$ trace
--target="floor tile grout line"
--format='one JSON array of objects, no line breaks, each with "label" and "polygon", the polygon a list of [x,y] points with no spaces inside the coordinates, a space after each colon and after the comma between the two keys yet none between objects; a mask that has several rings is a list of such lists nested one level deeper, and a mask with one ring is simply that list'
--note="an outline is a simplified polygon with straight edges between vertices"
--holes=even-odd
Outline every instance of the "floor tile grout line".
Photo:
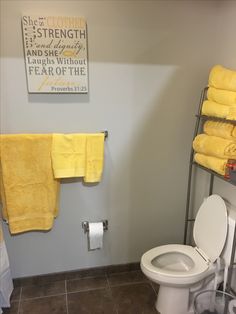
[{"label": "floor tile grout line", "polygon": [[[66,280],[68,281],[72,281],[84,279],[99,278],[106,278],[108,275],[108,273],[104,273],[104,274],[93,275],[89,276],[70,278],[72,279],[68,278]],[[140,270],[131,270],[133,271],[128,271],[113,273],[109,273],[109,276],[119,277],[117,276],[121,275],[128,274],[136,272],[140,272]]]},{"label": "floor tile grout line", "polygon": [[22,287],[20,287],[19,299],[18,306],[17,314],[21,313],[20,312],[21,301],[22,293]]},{"label": "floor tile grout line", "polygon": [[99,288],[90,288],[81,290],[71,291],[66,294],[69,294],[81,293],[85,292],[94,291],[106,289],[106,287],[101,287]]},{"label": "floor tile grout line", "polygon": [[[27,284],[22,286],[22,288],[24,287],[37,286],[41,286],[50,284],[56,282],[61,282],[65,280],[70,281],[85,279],[98,278],[102,277],[106,277],[108,273],[104,273],[104,274],[93,275],[77,277],[73,278],[59,279],[61,280],[52,281],[48,281],[37,284]],[[140,270],[132,270],[130,271],[125,271],[119,272],[109,273],[110,276],[114,276],[115,277],[121,275],[137,272],[140,272]]]},{"label": "floor tile grout line", "polygon": [[67,287],[67,280],[65,280],[65,289],[66,295],[65,293],[66,301],[66,308],[67,314],[69,314],[68,305],[68,300]]},{"label": "floor tile grout line", "polygon": [[[107,285],[109,289],[114,288],[112,287],[117,287],[133,285],[139,284],[150,283],[147,281],[142,281],[130,282],[113,285],[110,285],[109,280],[110,279],[106,278],[107,282]],[[89,288],[81,290],[67,291],[67,294],[72,294],[76,293],[92,291],[106,289],[106,286],[103,287]]]},{"label": "floor tile grout line", "polygon": [[119,314],[118,311],[116,303],[114,299],[112,291],[109,280],[108,274],[106,272],[106,278],[109,291],[110,289],[112,304],[113,302],[116,314]]},{"label": "floor tile grout line", "polygon": [[110,284],[110,287],[117,287],[129,285],[139,284],[148,283],[148,281],[135,281],[131,282],[127,282],[116,284]]},{"label": "floor tile grout line", "polygon": [[58,280],[53,282],[51,281],[47,282],[43,282],[32,284],[33,283],[24,285],[21,286],[22,290],[23,288],[36,287],[34,288],[39,287],[46,286],[52,284],[56,284],[61,283],[66,280],[64,279],[62,280]]},{"label": "floor tile grout line", "polygon": [[26,301],[39,299],[46,298],[61,296],[65,295],[67,293],[58,293],[60,294],[56,294],[41,296],[29,298],[24,298],[20,300],[22,301]]},{"label": "floor tile grout line", "polygon": [[156,290],[153,285],[152,281],[150,281],[151,286],[153,290],[157,297],[158,294]]},{"label": "floor tile grout line", "polygon": [[85,279],[100,278],[104,278],[107,276],[105,275],[99,275],[97,276],[93,276],[83,277],[79,277],[71,279],[65,279],[68,281],[73,281]]},{"label": "floor tile grout line", "polygon": [[109,279],[107,273],[105,276],[108,288],[111,290]]},{"label": "floor tile grout line", "polygon": [[[106,278],[108,288],[110,289],[114,287],[118,287],[132,285],[139,284],[148,283],[148,281],[142,281],[128,282],[114,285],[110,285],[109,280],[110,279]],[[92,291],[106,289],[106,286],[102,287],[90,288],[80,290],[68,291],[67,290],[67,294],[72,294],[76,293]]]},{"label": "floor tile grout line", "polygon": [[[20,290],[20,296],[19,301],[26,301],[53,297],[66,295],[70,294],[86,292],[90,291],[94,291],[99,290],[106,289],[106,286],[97,288],[89,288],[81,290],[69,291],[68,292],[67,283],[65,279],[65,292],[56,294],[53,294],[35,297],[22,298],[21,294],[23,293]],[[139,284],[150,283],[147,281],[143,281],[129,282],[113,285],[111,285],[107,276],[105,277],[108,288],[111,290],[111,288],[116,287],[127,286]],[[151,285],[152,287],[155,292],[156,293],[155,289],[153,287],[151,283]]]},{"label": "floor tile grout line", "polygon": [[133,273],[139,273],[137,272],[142,273],[141,270],[130,270],[132,271],[127,271],[119,272],[115,273],[117,272],[113,273],[109,273],[106,275],[109,275],[111,277],[116,277],[117,275],[117,277],[121,275]]}]

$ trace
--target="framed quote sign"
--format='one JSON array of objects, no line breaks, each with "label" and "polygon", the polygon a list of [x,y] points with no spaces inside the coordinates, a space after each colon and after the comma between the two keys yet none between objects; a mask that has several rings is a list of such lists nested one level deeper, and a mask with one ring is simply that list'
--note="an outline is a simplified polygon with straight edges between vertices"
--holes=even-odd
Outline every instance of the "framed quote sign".
[{"label": "framed quote sign", "polygon": [[22,25],[24,46],[25,60],[28,89],[28,93],[88,93],[88,71],[87,48],[87,33],[86,22],[83,18],[77,17],[50,16],[22,15]]}]

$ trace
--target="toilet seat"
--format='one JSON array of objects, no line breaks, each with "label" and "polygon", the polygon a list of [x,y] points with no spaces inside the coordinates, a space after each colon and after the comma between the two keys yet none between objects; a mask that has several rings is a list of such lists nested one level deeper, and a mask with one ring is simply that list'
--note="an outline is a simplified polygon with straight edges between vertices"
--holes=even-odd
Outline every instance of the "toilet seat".
[{"label": "toilet seat", "polygon": [[199,281],[205,276],[205,272],[209,269],[209,265],[207,261],[199,254],[195,248],[191,246],[174,244],[169,244],[171,245],[166,245],[157,247],[150,250],[143,255],[141,261],[141,267],[146,276],[156,281],[161,284],[162,283],[166,284],[170,283],[173,285],[181,285],[192,284]]},{"label": "toilet seat", "polygon": [[206,198],[200,207],[196,216],[193,231],[193,237],[197,247],[201,250],[204,255],[213,263],[220,255],[223,249],[226,239],[228,226],[227,217],[227,208],[225,203],[223,199],[218,195],[212,195]]},{"label": "toilet seat", "polygon": [[172,244],[157,247],[150,250],[143,255],[141,261],[141,266],[142,270],[146,276],[160,284],[170,284],[175,286],[193,284],[199,281],[206,276],[206,270],[213,272],[214,268],[214,264],[213,264],[220,255],[223,249],[227,233],[227,209],[225,203],[221,197],[217,195],[212,195],[205,199],[199,209],[195,220],[193,234],[196,245],[196,247]]}]

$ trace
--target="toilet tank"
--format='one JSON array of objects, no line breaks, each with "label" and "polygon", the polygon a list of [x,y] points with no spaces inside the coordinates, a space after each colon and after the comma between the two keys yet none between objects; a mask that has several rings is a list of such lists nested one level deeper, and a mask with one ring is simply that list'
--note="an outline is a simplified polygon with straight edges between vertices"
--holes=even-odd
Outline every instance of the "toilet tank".
[{"label": "toilet tank", "polygon": [[[225,202],[227,206],[228,216],[228,227],[227,236],[223,251],[222,250],[221,257],[228,266],[230,263],[234,237],[235,233],[236,217],[236,207],[233,206],[227,202]],[[234,261],[236,261],[236,259],[234,256]]]}]

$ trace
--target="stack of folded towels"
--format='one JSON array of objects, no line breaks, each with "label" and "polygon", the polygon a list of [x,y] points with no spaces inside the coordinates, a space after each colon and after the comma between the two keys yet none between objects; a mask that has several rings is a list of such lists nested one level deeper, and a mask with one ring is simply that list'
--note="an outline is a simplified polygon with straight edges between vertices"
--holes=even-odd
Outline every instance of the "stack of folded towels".
[{"label": "stack of folded towels", "polygon": [[236,120],[236,72],[225,68],[219,65],[215,65],[212,69],[209,76],[209,86],[207,94],[207,100],[204,101],[202,107],[202,114],[208,116],[223,118],[230,120]]},{"label": "stack of folded towels", "polygon": [[[236,126],[229,122],[222,122],[207,120],[203,127],[203,134],[197,135],[193,142],[193,148],[195,152],[194,160],[199,164],[216,172],[223,176],[226,174],[228,159],[236,160]],[[212,69],[209,76],[209,86],[207,94],[207,99],[203,102],[201,115],[204,115],[214,117],[223,118],[227,120],[236,120],[236,72],[225,68],[219,65],[215,65]]]},{"label": "stack of folded towels", "polygon": [[229,159],[236,159],[236,126],[230,123],[218,122],[209,120],[205,122],[203,127],[204,133],[196,136],[193,142],[193,148],[195,152],[194,159],[197,163],[218,173],[223,176],[226,174],[227,164]]}]

